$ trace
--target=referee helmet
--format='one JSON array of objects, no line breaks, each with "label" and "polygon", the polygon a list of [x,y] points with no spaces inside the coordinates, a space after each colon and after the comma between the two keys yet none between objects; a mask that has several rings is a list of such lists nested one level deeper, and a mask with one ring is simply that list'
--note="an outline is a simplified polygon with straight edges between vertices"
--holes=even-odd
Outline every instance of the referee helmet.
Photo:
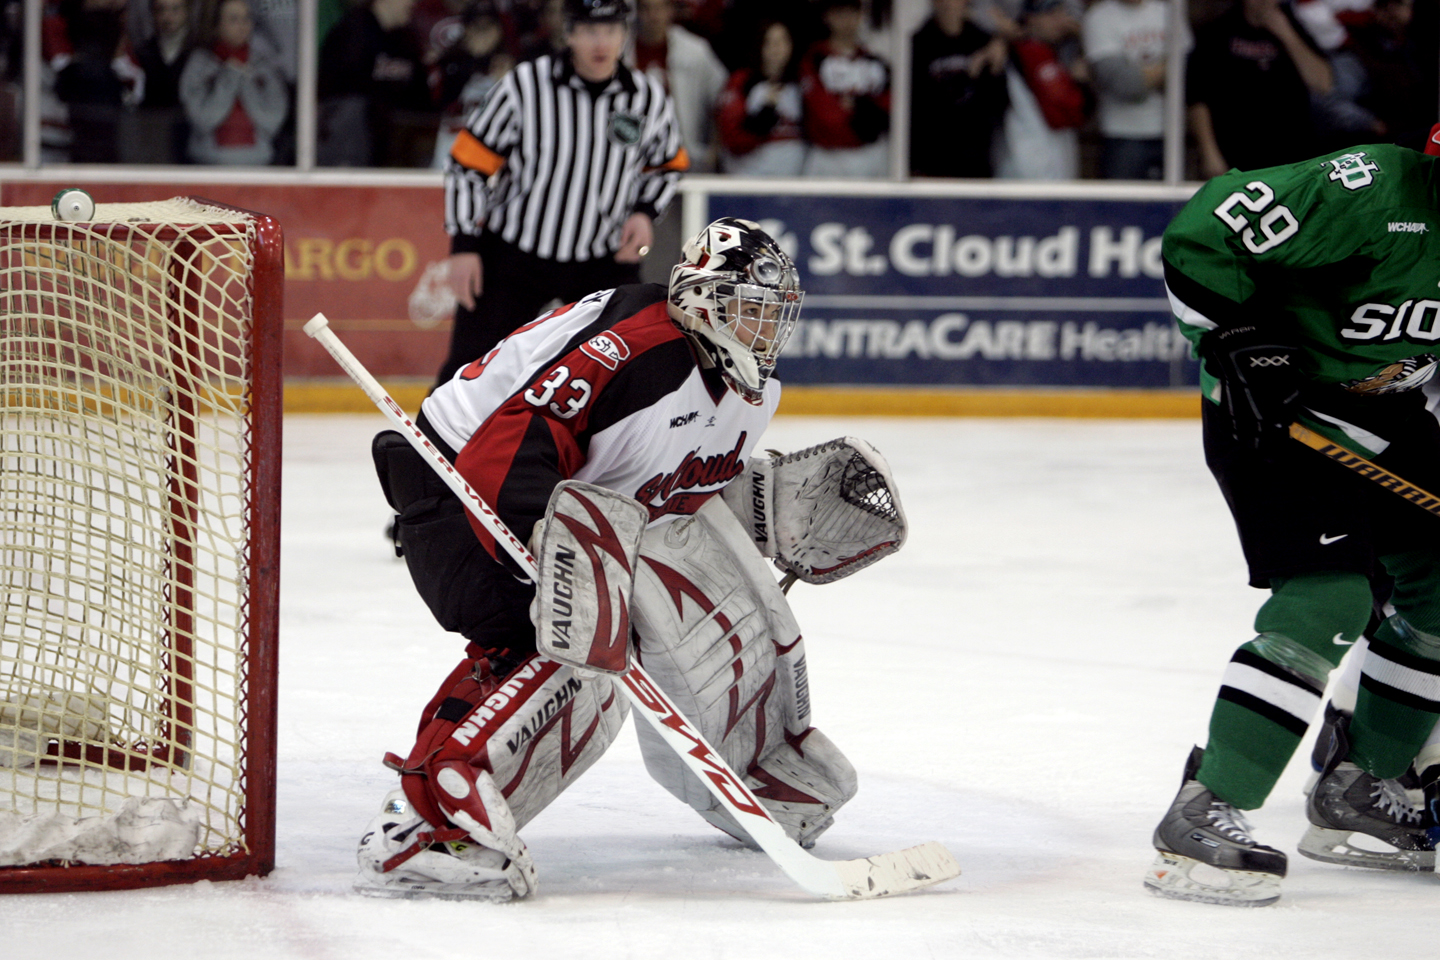
[{"label": "referee helmet", "polygon": [[713,222],[682,248],[681,260],[672,270],[669,289],[670,315],[697,341],[736,392],[749,401],[759,402],[764,386],[795,327],[803,297],[795,265],[773,238],[752,221],[727,217]]}]

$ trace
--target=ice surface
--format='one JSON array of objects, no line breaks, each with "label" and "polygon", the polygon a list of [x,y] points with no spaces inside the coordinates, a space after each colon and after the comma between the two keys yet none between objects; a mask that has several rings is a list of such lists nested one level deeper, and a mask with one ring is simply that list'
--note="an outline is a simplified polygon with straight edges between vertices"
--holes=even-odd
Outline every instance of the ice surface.
[{"label": "ice surface", "polygon": [[630,734],[524,832],[540,871],[540,895],[515,905],[372,900],[350,893],[356,839],[393,781],[380,755],[409,748],[417,712],[459,656],[460,645],[435,626],[381,535],[387,515],[370,467],[369,437],[385,423],[378,417],[287,417],[285,439],[278,869],[267,879],[103,894],[15,896],[4,900],[3,956],[347,960],[645,958],[765,960],[1010,957],[1306,958],[1429,953],[1436,939],[1440,879],[1318,865],[1292,852],[1304,828],[1300,797],[1305,765],[1297,758],[1267,807],[1253,817],[1261,839],[1293,853],[1278,906],[1249,910],[1155,900],[1141,889],[1153,825],[1173,795],[1189,745],[1200,738],[1225,660],[1246,638],[1261,594],[1248,588],[1227,512],[1201,461],[1198,422],[994,420],[779,419],[761,444],[787,450],[851,433],[869,440],[890,459],[913,529],[899,554],[835,586],[796,586],[790,595],[807,639],[816,721],[859,768],[861,789],[815,852],[831,859],[861,857],[934,839],[949,845],[966,872],[953,882],[918,894],[876,902],[819,903],[798,890],[766,858],[719,835],[647,778]]}]

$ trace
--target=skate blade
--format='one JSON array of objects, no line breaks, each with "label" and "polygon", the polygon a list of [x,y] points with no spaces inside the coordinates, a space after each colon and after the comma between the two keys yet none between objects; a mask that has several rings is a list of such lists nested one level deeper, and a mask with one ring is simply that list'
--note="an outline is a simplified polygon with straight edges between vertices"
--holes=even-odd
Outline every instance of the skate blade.
[{"label": "skate blade", "polygon": [[458,901],[507,902],[514,898],[514,891],[506,881],[498,881],[469,884],[447,884],[434,881],[423,881],[399,878],[382,881],[375,880],[362,873],[353,884],[352,889],[360,895],[379,898],[418,900],[425,899]]},{"label": "skate blade", "polygon": [[[1232,870],[1210,867],[1194,859],[1160,850],[1144,881],[1145,888],[1155,895],[1172,899],[1241,907],[1260,907],[1275,903],[1280,898],[1280,877],[1267,873]],[[1203,872],[1227,883],[1223,886],[1191,876],[1195,868],[1204,868]]]},{"label": "skate blade", "polygon": [[1433,872],[1435,868],[1435,851],[1390,849],[1382,851],[1363,848],[1352,844],[1349,839],[1357,834],[1353,831],[1329,829],[1312,824],[1297,845],[1300,853],[1314,860],[1348,866],[1410,872]]}]

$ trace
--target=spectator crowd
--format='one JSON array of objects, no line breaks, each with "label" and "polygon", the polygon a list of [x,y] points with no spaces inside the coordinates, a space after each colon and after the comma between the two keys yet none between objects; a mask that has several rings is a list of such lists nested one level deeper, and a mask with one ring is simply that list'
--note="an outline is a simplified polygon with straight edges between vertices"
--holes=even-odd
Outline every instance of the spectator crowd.
[{"label": "spectator crowd", "polygon": [[[1173,24],[1169,0],[928,0],[928,17],[905,37],[910,55],[907,163],[913,177],[1160,179],[1163,169],[1167,80],[1183,74],[1191,179],[1277,164],[1361,143],[1387,141],[1418,148],[1436,115],[1440,0],[1192,0],[1190,22]],[[47,0],[42,28],[42,160],[112,163],[294,164],[296,156],[297,0]],[[693,171],[749,176],[887,177],[891,169],[893,67],[890,58],[899,19],[890,0],[638,0],[625,59],[669,90]],[[440,167],[464,121],[515,64],[565,47],[560,0],[319,0],[316,158],[317,166]],[[0,161],[18,161],[23,56],[20,0],[0,0]],[[1168,70],[1167,53],[1186,51],[1182,69]]]}]

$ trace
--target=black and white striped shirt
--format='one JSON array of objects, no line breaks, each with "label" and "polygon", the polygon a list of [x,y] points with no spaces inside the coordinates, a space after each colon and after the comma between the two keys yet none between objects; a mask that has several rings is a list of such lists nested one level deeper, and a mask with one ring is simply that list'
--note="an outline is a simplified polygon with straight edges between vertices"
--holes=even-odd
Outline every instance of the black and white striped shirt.
[{"label": "black and white striped shirt", "polygon": [[473,112],[457,138],[445,171],[447,232],[452,236],[452,252],[475,251],[482,227],[525,252],[560,263],[606,257],[617,251],[623,222],[637,210],[658,218],[674,194],[679,175],[688,165],[669,96],[655,80],[623,65],[598,95],[574,70],[568,56],[545,55],[518,65],[501,80],[485,103]]}]

